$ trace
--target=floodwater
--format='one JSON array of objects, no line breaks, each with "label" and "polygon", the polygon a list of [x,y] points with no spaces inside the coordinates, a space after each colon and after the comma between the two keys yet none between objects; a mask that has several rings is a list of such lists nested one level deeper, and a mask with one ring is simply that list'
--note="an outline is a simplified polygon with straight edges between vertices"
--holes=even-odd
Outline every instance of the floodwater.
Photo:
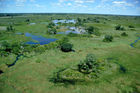
[{"label": "floodwater", "polygon": [[38,44],[42,45],[52,43],[50,42],[54,42],[59,39],[51,38],[46,38],[41,36],[33,35],[29,33],[25,33],[26,38],[27,37],[30,37],[34,40],[38,42],[29,41],[25,43],[28,44]]}]

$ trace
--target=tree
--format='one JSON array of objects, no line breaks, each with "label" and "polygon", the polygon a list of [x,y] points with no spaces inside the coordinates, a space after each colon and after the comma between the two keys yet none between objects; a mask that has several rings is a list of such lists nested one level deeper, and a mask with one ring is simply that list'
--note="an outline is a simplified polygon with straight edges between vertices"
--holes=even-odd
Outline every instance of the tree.
[{"label": "tree", "polygon": [[86,29],[88,34],[94,34],[98,36],[100,36],[100,33],[98,28],[91,26],[90,26]]},{"label": "tree", "polygon": [[30,22],[30,19],[26,19],[25,23],[26,22]]},{"label": "tree", "polygon": [[98,69],[98,64],[96,58],[94,54],[87,54],[87,55],[84,61],[80,61],[79,65],[78,63],[78,68],[79,72],[81,72],[87,74],[91,73],[92,72],[97,72],[98,71],[97,67]]},{"label": "tree", "polygon": [[11,25],[7,27],[7,31],[14,31],[15,30],[12,25]]},{"label": "tree", "polygon": [[92,26],[90,26],[87,28],[87,32],[90,34],[93,34],[94,33],[94,29],[96,29]]},{"label": "tree", "polygon": [[126,29],[122,26],[120,25],[116,25],[118,26],[115,26],[115,30],[124,30]]},{"label": "tree", "polygon": [[134,26],[130,25],[127,27],[132,28],[136,28]]},{"label": "tree", "polygon": [[52,27],[56,25],[52,22],[51,22],[46,26],[49,28],[54,28]]},{"label": "tree", "polygon": [[128,36],[128,34],[124,32],[120,35],[123,36]]},{"label": "tree", "polygon": [[105,42],[112,42],[113,38],[113,36],[109,35],[105,35],[104,39],[102,40]]},{"label": "tree", "polygon": [[63,52],[67,52],[72,51],[72,49],[73,45],[69,43],[64,43],[62,44],[61,45],[61,49]]},{"label": "tree", "polygon": [[57,32],[58,31],[54,28],[48,28],[47,33],[48,34],[56,34]]}]

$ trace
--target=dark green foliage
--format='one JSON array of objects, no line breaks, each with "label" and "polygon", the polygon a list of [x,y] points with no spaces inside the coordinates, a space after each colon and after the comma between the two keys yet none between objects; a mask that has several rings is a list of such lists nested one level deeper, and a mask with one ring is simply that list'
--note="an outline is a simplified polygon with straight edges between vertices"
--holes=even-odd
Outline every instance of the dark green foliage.
[{"label": "dark green foliage", "polygon": [[48,34],[56,34],[57,32],[58,31],[54,28],[48,28],[47,33]]},{"label": "dark green foliage", "polygon": [[75,33],[73,33],[72,32],[68,34],[68,36],[73,37],[75,37],[79,35]]},{"label": "dark green foliage", "polygon": [[43,46],[39,46],[35,48],[34,47],[34,51],[37,53],[41,53],[45,52],[46,48]]},{"label": "dark green foliage", "polygon": [[0,55],[3,56],[7,56],[11,53],[16,54],[14,55],[19,55],[24,53],[25,52],[30,52],[35,48],[38,46],[26,45],[18,42],[10,43],[6,41],[5,41],[1,43],[0,46]]},{"label": "dark green foliage", "polygon": [[56,25],[52,22],[48,24],[47,27],[50,28],[54,28],[52,27]]},{"label": "dark green foliage", "polygon": [[115,26],[115,30],[124,30],[126,29],[122,26],[120,25],[116,25],[118,26]]},{"label": "dark green foliage", "polygon": [[58,41],[58,48],[60,48],[63,52],[67,52],[72,51],[72,47],[74,46],[70,43],[69,44],[69,39],[66,37],[62,38],[62,39]]},{"label": "dark green foliage", "polygon": [[77,24],[76,22],[75,26],[81,26],[82,24],[82,20],[79,18],[77,18]]},{"label": "dark green foliage", "polygon": [[128,36],[128,34],[124,32],[120,35],[123,36]]},{"label": "dark green foliage", "polygon": [[100,31],[99,33],[98,28],[92,26],[88,26],[90,27],[86,28],[88,34],[94,34],[98,36],[100,36]]},{"label": "dark green foliage", "polygon": [[59,47],[60,46],[65,43],[68,43],[69,41],[70,40],[66,37],[62,38],[58,43],[59,43]]},{"label": "dark green foliage", "polygon": [[69,43],[64,43],[62,44],[61,45],[61,50],[64,52],[68,52],[72,51],[72,49],[73,45]]},{"label": "dark green foliage", "polygon": [[112,42],[113,38],[113,36],[109,35],[105,35],[104,39],[102,40],[105,42]]},{"label": "dark green foliage", "polygon": [[11,25],[7,27],[7,31],[14,31],[15,30],[12,25]]},{"label": "dark green foliage", "polygon": [[26,19],[25,22],[30,22],[30,19]]},{"label": "dark green foliage", "polygon": [[78,65],[78,69],[80,73],[81,72],[87,74],[91,73],[92,72],[98,72],[98,68],[97,70],[98,66],[98,63],[97,63],[95,55],[91,54],[87,54],[86,58],[83,62],[82,60]]},{"label": "dark green foliage", "polygon": [[95,29],[93,26],[90,26],[86,29],[89,34],[93,34]]},{"label": "dark green foliage", "polygon": [[130,25],[127,27],[132,28],[136,28],[134,26]]}]

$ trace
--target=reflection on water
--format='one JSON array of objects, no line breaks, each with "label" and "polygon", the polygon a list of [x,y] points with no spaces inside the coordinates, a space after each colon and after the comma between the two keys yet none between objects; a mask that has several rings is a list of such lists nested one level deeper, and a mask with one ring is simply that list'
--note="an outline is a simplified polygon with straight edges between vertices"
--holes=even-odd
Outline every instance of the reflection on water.
[{"label": "reflection on water", "polygon": [[48,44],[57,40],[59,39],[51,38],[46,38],[41,36],[33,35],[29,33],[25,33],[26,38],[27,37],[30,37],[34,40],[38,42],[29,41],[25,43],[28,44],[40,44],[41,45]]}]

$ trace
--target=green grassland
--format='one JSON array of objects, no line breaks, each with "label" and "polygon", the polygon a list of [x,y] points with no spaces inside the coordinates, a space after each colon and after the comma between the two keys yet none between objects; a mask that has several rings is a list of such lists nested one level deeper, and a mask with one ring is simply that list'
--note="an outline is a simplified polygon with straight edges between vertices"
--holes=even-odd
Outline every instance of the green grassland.
[{"label": "green grassland", "polygon": [[[14,33],[27,33],[25,32],[31,33],[35,35],[40,35],[47,38],[55,38],[60,39],[63,37],[68,37],[71,43],[74,45],[73,48],[76,52],[63,52],[57,48],[46,49],[45,52],[39,53],[32,52],[26,54],[26,57],[22,56],[13,67],[8,68],[6,64],[11,63],[16,59],[16,54],[11,54],[5,57],[0,57],[0,68],[4,73],[0,74],[0,93],[140,93],[140,50],[139,46],[140,42],[138,42],[132,47],[129,45],[138,39],[137,33],[140,33],[140,17],[121,16],[101,15],[72,14],[68,14],[60,15],[62,14],[40,15],[30,15],[7,17],[0,17],[0,27],[7,27],[11,21],[15,30],[14,32],[7,32],[4,30],[0,30],[2,34],[0,34],[0,42],[6,41],[13,42],[25,42],[31,39],[22,35],[18,35]],[[92,53],[96,55],[99,61],[106,60],[108,64],[112,64],[107,69],[99,78],[95,78],[87,82],[78,82],[74,84],[56,83],[52,82],[51,79],[53,77],[54,73],[58,71],[63,68],[71,68],[76,66],[80,61],[80,60],[84,60],[85,56],[89,53]],[[51,19],[65,19],[68,17],[71,19],[77,19],[78,17],[82,19],[88,18],[92,19],[97,18],[100,22],[98,23],[93,20],[83,23],[83,26],[87,27],[88,26],[94,26],[98,28],[101,34],[100,36],[93,35],[90,37],[85,37],[81,35],[73,37],[67,36],[63,34],[50,35],[46,34],[47,26],[46,24],[41,24],[41,22],[51,22]],[[113,36],[113,42],[103,42],[104,36],[109,34]],[[115,25],[121,24],[125,29],[125,31],[121,31],[115,30]],[[119,71],[118,65],[116,63],[120,64],[125,67],[127,71],[124,73]],[[30,23],[37,23],[34,25],[29,25],[29,23],[24,21],[27,19],[31,19]],[[126,32],[129,36],[121,36],[122,32]],[[68,29],[57,29],[58,32],[66,31]],[[133,29],[129,28],[128,25],[132,25],[135,27]]]}]

